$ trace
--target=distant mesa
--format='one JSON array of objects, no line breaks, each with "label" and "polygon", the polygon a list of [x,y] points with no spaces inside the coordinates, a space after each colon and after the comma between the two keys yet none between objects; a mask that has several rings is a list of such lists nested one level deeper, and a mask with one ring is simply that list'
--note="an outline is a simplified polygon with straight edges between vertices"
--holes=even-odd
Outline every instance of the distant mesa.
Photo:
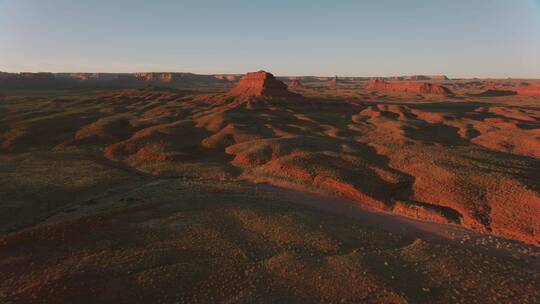
[{"label": "distant mesa", "polygon": [[210,75],[201,75],[190,73],[166,72],[143,72],[139,73],[128,74],[124,76],[127,78],[134,78],[133,80],[137,82],[153,83],[170,84],[202,83],[213,83],[219,81]]},{"label": "distant mesa", "polygon": [[152,82],[159,82],[168,83],[173,82],[174,77],[172,73],[135,73],[134,76],[140,78],[145,81]]},{"label": "distant mesa", "polygon": [[301,83],[298,79],[294,79],[288,84],[288,88],[291,89],[295,89],[302,88],[303,86],[302,81]]},{"label": "distant mesa", "polygon": [[212,75],[217,79],[225,81],[234,82],[238,81],[238,75],[230,74],[214,74],[216,75]]},{"label": "distant mesa", "polygon": [[0,75],[0,86],[3,88],[9,88],[13,87],[17,88],[38,87],[45,87],[52,86],[56,83],[55,74],[46,72],[30,73],[26,72],[16,73],[8,73],[2,72]]},{"label": "distant mesa", "polygon": [[427,80],[436,81],[445,81],[450,79],[447,76],[443,75],[411,75],[407,76],[397,76],[389,77],[389,80],[396,81],[429,81]]},{"label": "distant mesa", "polygon": [[287,85],[281,81],[277,79],[270,73],[260,70],[262,71],[247,73],[229,93],[230,96],[251,98],[252,97],[280,98],[293,97],[298,97],[301,95],[289,91]]},{"label": "distant mesa", "polygon": [[190,73],[170,72],[150,72],[128,73],[45,73],[47,72],[31,73],[26,72],[18,73],[10,73],[0,72],[0,88],[64,88],[87,87],[129,87],[149,84],[172,85],[178,85],[193,84],[200,83],[204,84],[219,83],[223,81],[211,75],[202,75]]},{"label": "distant mesa", "polygon": [[427,77],[430,77],[430,80],[436,81],[434,80],[444,81],[451,80],[445,75],[432,75]]},{"label": "distant mesa", "polygon": [[388,82],[383,78],[377,77],[371,79],[367,86],[367,89],[379,91],[380,90],[410,92],[426,94],[444,95],[445,96],[453,95],[453,92],[448,88],[444,86],[437,84],[422,82]]}]

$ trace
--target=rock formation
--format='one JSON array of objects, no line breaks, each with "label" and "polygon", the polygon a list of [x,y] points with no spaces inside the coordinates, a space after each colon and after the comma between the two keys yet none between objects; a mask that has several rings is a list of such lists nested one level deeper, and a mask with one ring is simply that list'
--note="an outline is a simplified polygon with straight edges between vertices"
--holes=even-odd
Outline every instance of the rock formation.
[{"label": "rock formation", "polygon": [[294,79],[289,83],[289,86],[288,84],[289,89],[295,89],[302,88],[303,86],[303,84],[299,81],[300,80]]},{"label": "rock formation", "polygon": [[168,83],[172,82],[177,79],[173,73],[158,73],[150,72],[148,73],[135,73],[135,77],[137,77],[149,82],[159,82]]},{"label": "rock formation", "polygon": [[216,77],[215,78],[220,80],[234,82],[238,80],[238,79],[237,75],[231,74],[217,74],[212,76]]},{"label": "rock formation", "polygon": [[445,75],[434,75],[430,76],[431,81],[432,80],[437,80],[444,81],[451,80]]},{"label": "rock formation", "polygon": [[215,83],[220,81],[211,75],[202,75],[190,73],[166,72],[142,72],[144,73],[139,73],[131,74],[136,78],[145,82],[165,84],[174,83],[183,83],[181,84],[190,83]]},{"label": "rock formation", "polygon": [[300,96],[289,91],[286,84],[281,81],[276,79],[273,74],[260,70],[262,71],[247,73],[229,93],[230,96],[241,97],[261,97],[274,98],[297,97]]},{"label": "rock formation", "polygon": [[447,76],[443,75],[410,75],[406,76],[394,76],[389,78],[389,80],[396,81],[424,81],[428,80],[439,81],[445,81],[450,79]]},{"label": "rock formation", "polygon": [[372,78],[368,84],[367,89],[374,90],[385,90],[394,91],[411,92],[425,94],[430,94],[443,95],[447,96],[453,94],[451,90],[444,86],[436,84],[423,82],[387,82],[382,78],[378,77],[376,78]]},{"label": "rock formation", "polygon": [[223,81],[211,75],[202,75],[190,73],[164,72],[121,73],[22,73],[6,73],[2,72],[0,75],[0,88],[56,88],[91,87],[118,87],[133,86],[149,84],[169,85],[184,84],[208,84],[219,83]]}]

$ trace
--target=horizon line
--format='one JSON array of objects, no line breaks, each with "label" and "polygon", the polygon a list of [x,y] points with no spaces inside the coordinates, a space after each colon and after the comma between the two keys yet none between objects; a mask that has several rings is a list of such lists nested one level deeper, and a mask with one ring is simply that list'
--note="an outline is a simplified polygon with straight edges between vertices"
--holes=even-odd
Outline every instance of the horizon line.
[{"label": "horizon line", "polygon": [[[361,76],[352,76],[333,74],[335,75],[297,74],[281,75],[272,73],[267,70],[263,70],[270,73],[277,77],[334,77],[357,78],[367,78],[384,77],[382,78],[395,77],[420,76],[446,76],[449,80],[468,79],[510,79],[519,80],[523,79],[532,80],[540,80],[540,76],[536,77],[517,77],[513,76],[503,77],[486,76],[488,77],[472,76],[451,77],[446,74],[419,73],[403,74],[383,75]],[[237,76],[244,75],[249,72],[241,73],[229,73],[225,72],[207,73],[198,73],[186,71],[145,71],[123,72],[95,72],[73,71],[63,71],[59,72],[43,71],[10,71],[0,70],[0,73],[18,74],[29,73],[37,74],[38,73],[63,74],[127,74],[150,73],[179,73],[199,75],[235,75]]]}]

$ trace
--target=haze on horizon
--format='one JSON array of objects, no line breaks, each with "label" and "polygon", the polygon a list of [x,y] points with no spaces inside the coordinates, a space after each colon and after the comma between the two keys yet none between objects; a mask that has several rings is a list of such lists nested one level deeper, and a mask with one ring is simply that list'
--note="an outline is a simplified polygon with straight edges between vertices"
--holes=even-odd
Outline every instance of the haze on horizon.
[{"label": "haze on horizon", "polygon": [[402,1],[294,1],[134,1],[0,0],[0,71],[102,72],[173,71],[207,74],[214,73],[236,73],[264,69],[278,75],[386,76],[412,74],[445,74],[451,77],[540,78],[540,0],[520,0],[434,1],[424,0]]}]

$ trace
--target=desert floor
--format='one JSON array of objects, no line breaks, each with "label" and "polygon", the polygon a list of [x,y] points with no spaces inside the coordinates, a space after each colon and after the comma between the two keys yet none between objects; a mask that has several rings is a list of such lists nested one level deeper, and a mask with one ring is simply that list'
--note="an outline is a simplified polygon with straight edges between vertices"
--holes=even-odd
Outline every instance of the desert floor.
[{"label": "desert floor", "polygon": [[230,97],[227,86],[150,87],[126,89],[49,90],[3,90],[0,94],[0,303],[465,303],[539,303],[540,297],[540,96],[474,96],[488,88],[513,87],[514,82],[501,80],[446,81],[456,96],[433,96],[400,92],[373,92],[365,89],[365,82],[306,83],[295,91],[304,97],[272,99]]}]

